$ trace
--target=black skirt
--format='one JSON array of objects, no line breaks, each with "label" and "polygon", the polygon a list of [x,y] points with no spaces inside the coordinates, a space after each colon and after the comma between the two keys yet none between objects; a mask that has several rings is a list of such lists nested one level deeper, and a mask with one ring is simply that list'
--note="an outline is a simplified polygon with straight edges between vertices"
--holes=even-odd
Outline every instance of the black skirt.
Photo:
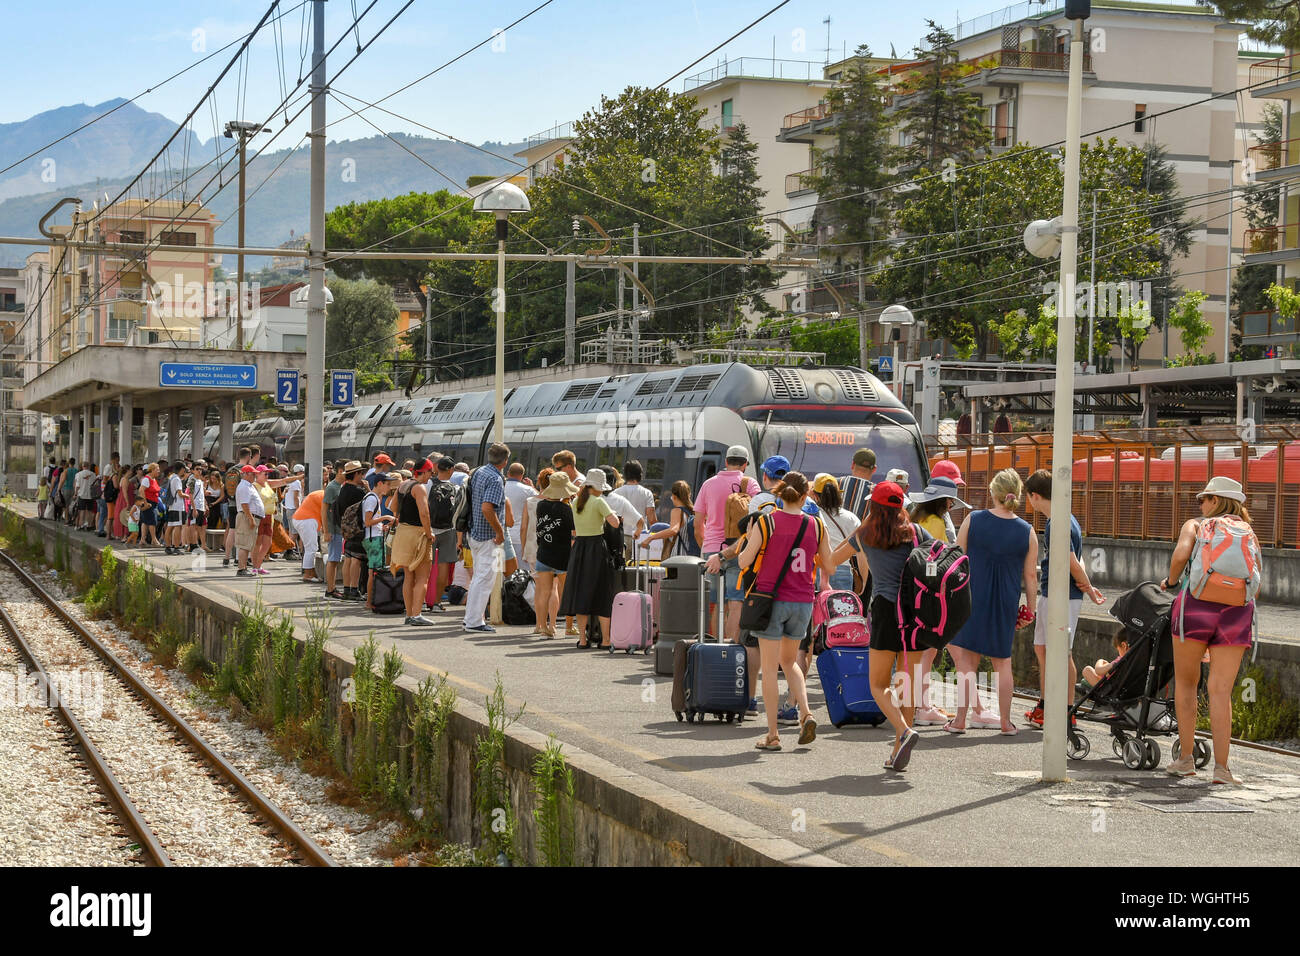
[{"label": "black skirt", "polygon": [[576,539],[570,557],[558,613],[563,616],[595,615],[599,617],[610,617],[616,589],[616,583],[613,562],[602,536],[585,536]]}]

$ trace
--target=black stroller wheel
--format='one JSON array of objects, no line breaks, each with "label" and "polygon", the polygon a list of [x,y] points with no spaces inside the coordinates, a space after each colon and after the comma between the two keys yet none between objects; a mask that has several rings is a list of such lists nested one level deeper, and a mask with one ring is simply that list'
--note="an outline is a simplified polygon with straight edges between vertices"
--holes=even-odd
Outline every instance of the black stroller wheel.
[{"label": "black stroller wheel", "polygon": [[1121,756],[1125,767],[1131,770],[1140,770],[1145,761],[1145,755],[1141,740],[1130,738],[1123,742]]},{"label": "black stroller wheel", "polygon": [[1081,760],[1087,757],[1090,752],[1090,743],[1087,737],[1082,734],[1072,731],[1068,732],[1067,754],[1067,758],[1071,760]]},{"label": "black stroller wheel", "polygon": [[1158,767],[1161,761],[1161,749],[1157,741],[1152,738],[1144,738],[1142,742],[1143,746],[1143,765],[1141,769],[1153,770]]},{"label": "black stroller wheel", "polygon": [[1212,758],[1212,751],[1210,745],[1203,739],[1197,738],[1194,744],[1193,753],[1195,766],[1199,769],[1206,767]]},{"label": "black stroller wheel", "polygon": [[1116,736],[1112,736],[1111,741],[1113,751],[1116,757],[1122,758],[1124,745],[1127,739],[1126,737]]}]

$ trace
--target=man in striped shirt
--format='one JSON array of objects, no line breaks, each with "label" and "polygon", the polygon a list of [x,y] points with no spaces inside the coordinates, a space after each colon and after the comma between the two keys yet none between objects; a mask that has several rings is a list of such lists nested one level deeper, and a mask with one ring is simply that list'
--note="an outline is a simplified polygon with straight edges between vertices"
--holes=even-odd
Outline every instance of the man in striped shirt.
[{"label": "man in striped shirt", "polygon": [[868,448],[861,448],[854,453],[850,475],[841,478],[839,483],[843,494],[843,507],[857,516],[860,521],[864,520],[869,506],[871,493],[873,486],[871,479],[876,469],[876,453]]}]

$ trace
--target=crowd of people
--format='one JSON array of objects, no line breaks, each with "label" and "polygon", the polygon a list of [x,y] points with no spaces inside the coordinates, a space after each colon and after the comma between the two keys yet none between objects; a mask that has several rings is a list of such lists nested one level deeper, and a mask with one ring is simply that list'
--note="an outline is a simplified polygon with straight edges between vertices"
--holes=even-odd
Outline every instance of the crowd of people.
[{"label": "crowd of people", "polygon": [[[965,483],[955,462],[937,461],[924,488],[913,489],[907,472],[894,468],[876,482],[876,455],[867,447],[854,452],[844,475],[803,475],[779,454],[757,464],[755,481],[746,447],[728,448],[724,468],[694,489],[683,479],[671,483],[665,520],[636,460],[579,471],[575,453],[560,449],[535,477],[501,444],[492,444],[478,469],[439,454],[398,463],[383,451],[371,461],[339,460],[324,467],[318,489],[304,494],[304,466],[262,459],[259,447],[243,448],[235,462],[181,461],[129,465],[50,460],[40,479],[39,514],[132,547],[218,553],[238,577],[265,574],[269,558],[301,559],[302,580],[323,585],[326,597],[382,610],[375,602],[398,602],[406,626],[430,626],[432,614],[463,604],[465,633],[494,633],[485,616],[499,574],[529,571],[538,639],[573,638],[575,648],[610,648],[611,611],[627,559],[698,555],[721,587],[723,639],[755,648],[746,713],[766,715],[767,731],[757,748],[780,750],[780,725],[799,725],[799,745],[811,744],[817,734],[805,684],[811,665],[810,624],[816,594],[824,587],[861,594],[870,630],[870,683],[873,697],[896,733],[885,769],[904,770],[919,739],[916,727],[934,725],[953,735],[986,729],[1013,736],[1011,648],[1017,629],[1033,621],[1040,678],[1045,664],[1046,626],[1037,611],[1048,584],[1048,550],[1019,509],[1050,517],[1052,476],[1041,470],[1024,479],[1012,468],[991,476],[987,508],[975,510],[960,497]],[[915,547],[933,541],[957,545],[969,559],[972,614],[948,645],[960,688],[954,714],[930,698],[930,676],[938,651],[906,655],[897,608],[903,567]],[[1176,653],[1179,723],[1193,710],[1201,655],[1209,658],[1217,783],[1237,783],[1227,769],[1226,704],[1236,664],[1250,641],[1250,612],[1181,596],[1189,622],[1184,637],[1193,645]],[[1070,649],[1084,598],[1105,603],[1082,563],[1082,538],[1077,520],[1070,518]],[[1201,496],[1203,515],[1248,519],[1239,485],[1217,477]],[[756,586],[773,597],[769,624],[760,630],[741,630],[741,603]],[[1183,528],[1166,587],[1174,588],[1187,567],[1198,523]],[[996,707],[985,707],[974,676],[986,656],[997,675]],[[1100,661],[1084,670],[1089,683],[1102,679],[1111,662]],[[1024,717],[1040,727],[1044,720],[1042,699]],[[1170,772],[1195,773],[1185,755]],[[787,700],[779,696],[778,671],[786,675]],[[1071,655],[1069,687],[1078,679]]]}]

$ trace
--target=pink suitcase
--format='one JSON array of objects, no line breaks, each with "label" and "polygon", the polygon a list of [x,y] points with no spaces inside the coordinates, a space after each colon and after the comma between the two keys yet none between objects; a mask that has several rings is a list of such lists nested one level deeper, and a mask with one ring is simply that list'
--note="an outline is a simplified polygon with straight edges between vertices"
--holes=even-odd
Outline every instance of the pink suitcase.
[{"label": "pink suitcase", "polygon": [[636,547],[634,541],[632,559],[635,580],[640,590],[618,593],[614,598],[611,616],[610,639],[610,654],[617,650],[624,650],[628,655],[638,648],[648,655],[653,639],[653,598],[642,588],[643,573],[648,576],[648,569],[638,566],[636,560]]}]

